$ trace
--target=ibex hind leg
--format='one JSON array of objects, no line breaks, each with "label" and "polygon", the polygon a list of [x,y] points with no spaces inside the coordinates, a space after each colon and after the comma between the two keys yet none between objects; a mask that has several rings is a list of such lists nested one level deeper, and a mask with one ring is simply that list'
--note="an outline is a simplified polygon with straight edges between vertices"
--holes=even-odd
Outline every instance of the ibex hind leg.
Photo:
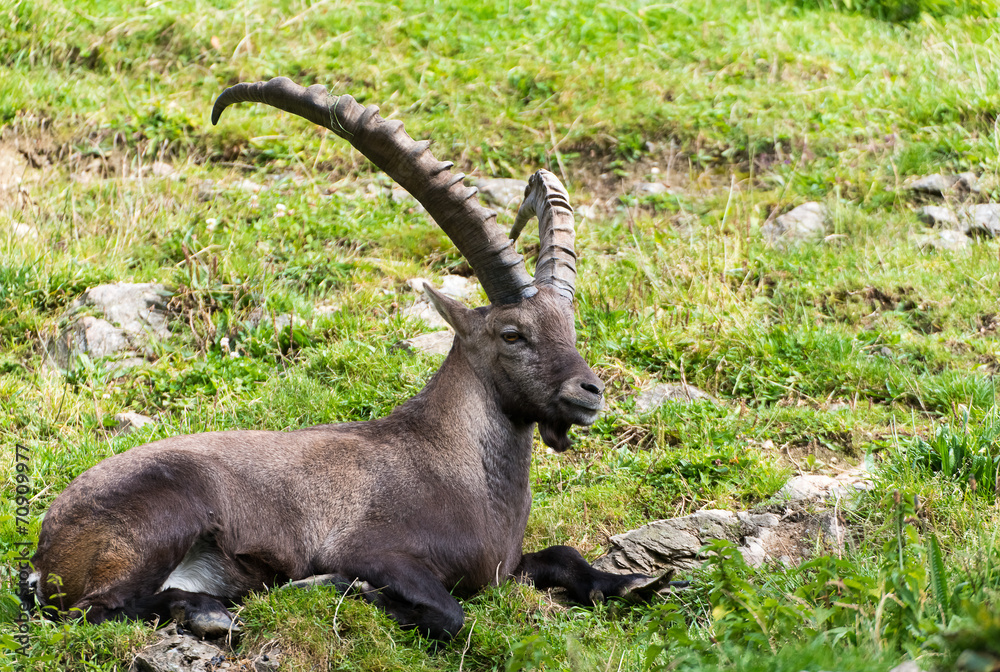
[{"label": "ibex hind leg", "polygon": [[222,601],[217,597],[203,593],[195,593],[173,588],[147,596],[128,600],[123,606],[111,609],[99,604],[88,605],[85,601],[78,605],[85,613],[86,620],[91,623],[100,623],[107,620],[119,620],[130,619],[148,621],[158,620],[163,622],[171,619],[189,629],[196,635],[202,638],[217,638],[240,633],[239,625]]},{"label": "ibex hind leg", "polygon": [[658,590],[670,585],[669,576],[653,577],[642,574],[617,575],[595,569],[588,563],[576,549],[568,546],[553,546],[538,552],[524,554],[514,573],[514,577],[527,577],[538,589],[565,588],[568,599],[579,604],[594,604],[612,597],[628,597],[642,599],[650,597]]}]

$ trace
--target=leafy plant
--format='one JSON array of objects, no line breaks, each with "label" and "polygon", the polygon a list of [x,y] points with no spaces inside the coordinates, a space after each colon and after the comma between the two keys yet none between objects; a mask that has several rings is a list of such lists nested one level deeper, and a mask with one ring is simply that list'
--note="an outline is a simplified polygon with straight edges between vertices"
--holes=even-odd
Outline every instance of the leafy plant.
[{"label": "leafy plant", "polygon": [[935,427],[933,437],[926,439],[918,436],[900,442],[900,459],[917,468],[939,473],[970,487],[971,490],[991,499],[997,494],[997,486],[1000,481],[1000,410],[992,408],[970,426],[970,413],[968,409],[960,410],[960,423],[946,423]]}]

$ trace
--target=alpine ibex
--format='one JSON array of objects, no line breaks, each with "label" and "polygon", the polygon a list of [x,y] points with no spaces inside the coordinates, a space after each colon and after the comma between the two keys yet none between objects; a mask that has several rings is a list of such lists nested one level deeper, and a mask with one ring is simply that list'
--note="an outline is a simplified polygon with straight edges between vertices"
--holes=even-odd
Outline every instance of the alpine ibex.
[{"label": "alpine ibex", "polygon": [[527,577],[540,587],[565,587],[570,598],[581,603],[653,588],[655,580],[642,575],[618,576],[594,570],[575,549],[562,546],[522,555],[522,542],[531,503],[529,472],[534,426],[538,424],[543,442],[561,452],[569,446],[569,426],[592,424],[602,407],[604,386],[576,350],[573,308],[575,269],[573,216],[566,191],[554,175],[542,170],[532,176],[513,228],[513,239],[534,215],[539,221],[541,245],[534,280],[490,211],[480,206],[475,191],[428,151],[429,142],[413,142],[398,121],[383,121],[374,105],[364,109],[350,95],[331,97],[321,85],[304,88],[283,77],[263,83],[237,84],[219,95],[211,115],[214,124],[227,106],[242,101],[262,102],[313,121],[345,139],[417,198],[473,267],[492,305],[474,310],[428,287],[429,299],[456,333],[451,352],[423,390],[380,420],[313,427],[292,432],[230,431],[181,436],[139,446],[109,458],[79,476],[55,500],[43,521],[35,563],[37,599],[51,611],[79,610],[90,623],[112,618],[175,618],[203,637],[220,635],[235,625],[226,607],[253,591],[291,581],[333,583],[345,590],[353,586],[402,625],[443,640],[454,636],[463,626],[463,610],[455,598],[511,577]]}]

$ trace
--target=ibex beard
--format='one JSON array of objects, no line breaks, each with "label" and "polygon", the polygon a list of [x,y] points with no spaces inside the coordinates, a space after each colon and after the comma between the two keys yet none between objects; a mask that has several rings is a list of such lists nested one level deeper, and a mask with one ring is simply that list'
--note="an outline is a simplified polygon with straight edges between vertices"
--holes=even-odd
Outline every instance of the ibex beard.
[{"label": "ibex beard", "polygon": [[[457,175],[430,154],[427,142],[414,142],[397,122],[382,121],[374,107],[362,108],[350,96],[330,97],[322,87],[303,88],[279,77],[266,83],[241,84],[224,91],[215,104],[213,123],[228,105],[243,101],[263,102],[313,120],[343,137],[413,194],[455,243],[477,273],[492,305],[473,310],[429,287],[424,291],[456,334],[447,359],[421,392],[380,420],[319,426],[290,432],[234,431],[180,436],[139,446],[107,459],[80,475],[53,503],[44,520],[34,563],[37,574],[33,596],[54,615],[77,614],[94,623],[116,618],[175,619],[202,637],[218,637],[239,628],[227,608],[254,591],[280,585],[334,584],[344,591],[353,588],[405,627],[415,627],[430,638],[449,639],[461,630],[465,616],[457,598],[512,577],[532,580],[539,588],[562,587],[570,600],[585,603],[656,589],[662,581],[641,574],[615,575],[593,569],[577,551],[563,545],[524,555],[522,544],[531,504],[530,461],[535,425],[546,444],[561,452],[570,446],[569,427],[592,424],[602,407],[604,385],[576,350],[573,305],[576,269],[572,212],[564,186],[548,171],[532,175],[510,239]],[[513,238],[537,215],[541,247],[533,279],[513,248]]]}]

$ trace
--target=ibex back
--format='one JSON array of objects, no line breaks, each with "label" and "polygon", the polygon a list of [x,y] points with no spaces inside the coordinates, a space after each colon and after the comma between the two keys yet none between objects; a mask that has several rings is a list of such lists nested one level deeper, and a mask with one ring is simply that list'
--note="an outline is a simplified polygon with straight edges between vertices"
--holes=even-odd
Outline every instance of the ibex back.
[{"label": "ibex back", "polygon": [[345,138],[417,198],[470,261],[492,304],[474,310],[427,287],[432,304],[456,331],[452,351],[423,390],[381,420],[314,427],[292,432],[233,431],[181,436],[139,446],[101,462],[77,478],[55,501],[45,517],[35,558],[37,599],[52,611],[80,610],[91,623],[111,618],[176,618],[201,636],[218,636],[236,627],[226,607],[253,591],[288,582],[330,582],[347,591],[351,586],[402,624],[443,640],[462,628],[464,611],[454,598],[516,575],[527,577],[541,587],[566,587],[569,598],[582,603],[652,587],[652,579],[641,575],[618,576],[596,571],[573,548],[558,546],[522,556],[522,542],[531,504],[529,469],[534,428],[537,423],[544,442],[559,451],[569,447],[569,426],[592,424],[602,406],[604,386],[576,350],[572,302],[575,278],[572,211],[564,188],[552,174],[541,170],[531,178],[511,236],[537,215],[541,244],[534,280],[496,222],[458,175],[406,135],[400,123],[381,120],[375,107],[363,108],[349,96],[330,97],[322,87],[303,88],[282,77],[265,83],[241,84],[226,90],[215,103],[213,123],[228,105],[242,101],[263,102],[310,119]]}]

